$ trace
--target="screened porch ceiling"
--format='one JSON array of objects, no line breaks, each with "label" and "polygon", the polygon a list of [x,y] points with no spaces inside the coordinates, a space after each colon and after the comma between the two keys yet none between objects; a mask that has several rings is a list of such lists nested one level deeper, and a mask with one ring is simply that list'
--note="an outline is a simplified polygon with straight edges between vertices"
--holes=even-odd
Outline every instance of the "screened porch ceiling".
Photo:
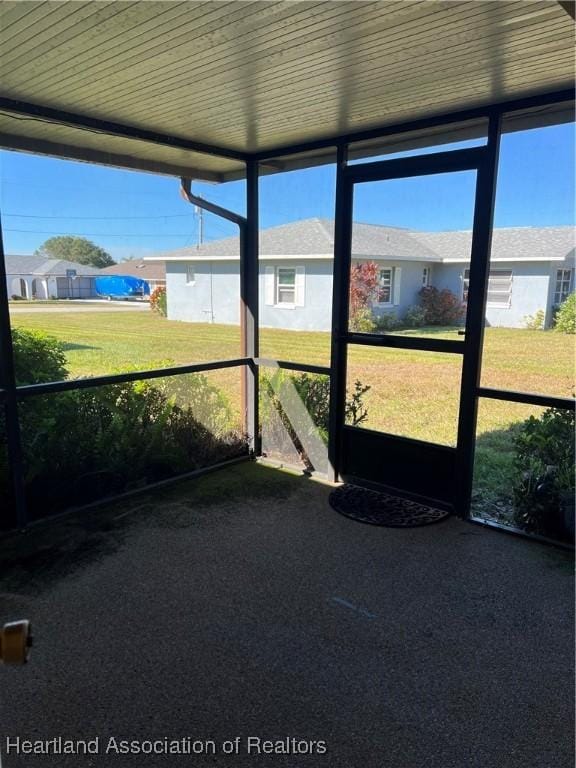
[{"label": "screened porch ceiling", "polygon": [[[3,147],[218,182],[242,175],[245,153],[262,153],[293,144],[320,140],[394,123],[569,88],[574,81],[573,24],[568,4],[550,0],[501,0],[497,2],[422,0],[331,2],[123,2],[4,2],[0,3],[1,55],[0,143]],[[227,156],[215,156],[196,143],[222,149]],[[115,123],[106,130],[92,120]],[[151,135],[134,137],[144,130]],[[327,153],[318,149],[318,160]]]}]

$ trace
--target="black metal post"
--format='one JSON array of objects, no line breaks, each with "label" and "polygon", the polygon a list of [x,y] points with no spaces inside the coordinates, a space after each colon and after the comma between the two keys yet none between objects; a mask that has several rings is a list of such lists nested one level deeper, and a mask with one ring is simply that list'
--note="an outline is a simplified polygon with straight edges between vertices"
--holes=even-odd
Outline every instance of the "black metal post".
[{"label": "black metal post", "polygon": [[[240,283],[242,316],[241,320],[242,346],[241,356],[257,359],[259,355],[259,284],[259,199],[258,194],[259,170],[257,161],[248,161],[246,165],[246,182],[247,188],[246,225],[241,228]],[[258,365],[254,363],[245,368],[243,388],[246,412],[246,426],[252,452],[256,455],[260,453],[258,403],[259,396],[258,383]]]},{"label": "black metal post", "polygon": [[0,221],[0,385],[4,390],[4,406],[6,429],[8,469],[12,479],[15,513],[15,520],[0,520],[0,527],[12,527],[13,523],[22,528],[26,525],[27,519],[22,452],[19,422],[13,349],[11,333],[6,269],[1,220]]},{"label": "black metal post", "polygon": [[341,443],[345,414],[347,346],[342,340],[348,329],[348,313],[349,279],[351,256],[352,226],[352,185],[346,181],[344,173],[346,167],[347,153],[347,146],[341,143],[337,150],[337,165],[335,211],[332,313],[330,403],[328,452],[332,478],[335,482],[339,480]]},{"label": "black metal post", "polygon": [[465,350],[463,362],[457,449],[457,478],[456,513],[464,517],[469,515],[473,478],[478,399],[484,332],[484,321],[489,272],[501,127],[501,118],[499,114],[490,117],[486,152],[478,171],[471,252],[470,278],[467,308]]}]

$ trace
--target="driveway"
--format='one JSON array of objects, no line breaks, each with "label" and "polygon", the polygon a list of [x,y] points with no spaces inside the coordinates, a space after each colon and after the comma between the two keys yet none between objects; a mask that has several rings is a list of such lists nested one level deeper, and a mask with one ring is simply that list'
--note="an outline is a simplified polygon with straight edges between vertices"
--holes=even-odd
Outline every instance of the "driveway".
[{"label": "driveway", "polygon": [[50,313],[75,312],[128,312],[149,311],[149,302],[93,300],[71,300],[67,301],[56,301],[48,303],[20,302],[10,302],[10,314]]}]

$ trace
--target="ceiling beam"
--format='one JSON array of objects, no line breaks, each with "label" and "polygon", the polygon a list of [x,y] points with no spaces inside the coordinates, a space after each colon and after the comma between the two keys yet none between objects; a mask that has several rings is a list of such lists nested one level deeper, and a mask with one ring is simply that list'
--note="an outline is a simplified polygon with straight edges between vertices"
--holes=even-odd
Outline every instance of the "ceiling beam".
[{"label": "ceiling beam", "polygon": [[559,5],[569,14],[574,21],[576,18],[576,0],[558,0]]},{"label": "ceiling beam", "polygon": [[186,165],[146,158],[140,158],[123,154],[29,137],[0,133],[0,148],[5,149],[42,155],[113,167],[176,177],[189,176],[201,181],[216,183],[224,181],[223,174],[210,171],[197,169],[192,165]]},{"label": "ceiling beam", "polygon": [[575,97],[574,84],[570,87],[559,91],[544,93],[503,102],[493,103],[448,113],[444,112],[399,123],[389,123],[373,128],[323,138],[252,153],[251,158],[260,162],[268,161],[288,155],[293,155],[330,147],[389,136],[394,134],[412,130],[420,130],[445,124],[488,117],[492,114],[539,107],[551,104],[573,101]]},{"label": "ceiling beam", "polygon": [[64,125],[82,130],[94,132],[161,145],[204,154],[232,159],[243,162],[248,158],[246,153],[226,148],[187,139],[180,137],[168,135],[137,127],[104,120],[35,104],[0,97],[0,111],[19,118],[44,121]]}]

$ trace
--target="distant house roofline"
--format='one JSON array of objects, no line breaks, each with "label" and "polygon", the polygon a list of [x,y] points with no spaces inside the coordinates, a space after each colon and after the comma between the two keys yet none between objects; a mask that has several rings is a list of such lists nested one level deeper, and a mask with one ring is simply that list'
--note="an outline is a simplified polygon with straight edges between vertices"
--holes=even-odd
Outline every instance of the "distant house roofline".
[{"label": "distant house roofline", "polygon": [[[471,259],[461,254],[470,252],[472,234],[470,230],[427,232],[355,222],[353,237],[353,259],[440,263],[466,263]],[[286,260],[332,260],[334,248],[334,220],[311,218],[261,230],[259,259],[263,261]],[[574,228],[570,226],[552,227],[510,227],[494,229],[491,261],[544,262],[564,261],[574,250]],[[199,247],[191,247],[145,257],[144,261],[182,262],[239,261],[239,237],[230,237],[203,244]]]},{"label": "distant house roofline", "polygon": [[145,280],[158,281],[164,281],[166,277],[166,269],[164,259],[152,258],[146,261],[141,258],[125,260],[101,270],[101,274],[105,275],[128,276],[138,277]]},{"label": "distant house roofline", "polygon": [[101,270],[95,267],[74,262],[63,259],[52,259],[36,255],[5,255],[6,276],[15,277],[25,275],[38,278],[42,277],[46,278],[53,277],[67,277],[67,270],[75,270],[78,277],[92,277],[101,273]]}]

